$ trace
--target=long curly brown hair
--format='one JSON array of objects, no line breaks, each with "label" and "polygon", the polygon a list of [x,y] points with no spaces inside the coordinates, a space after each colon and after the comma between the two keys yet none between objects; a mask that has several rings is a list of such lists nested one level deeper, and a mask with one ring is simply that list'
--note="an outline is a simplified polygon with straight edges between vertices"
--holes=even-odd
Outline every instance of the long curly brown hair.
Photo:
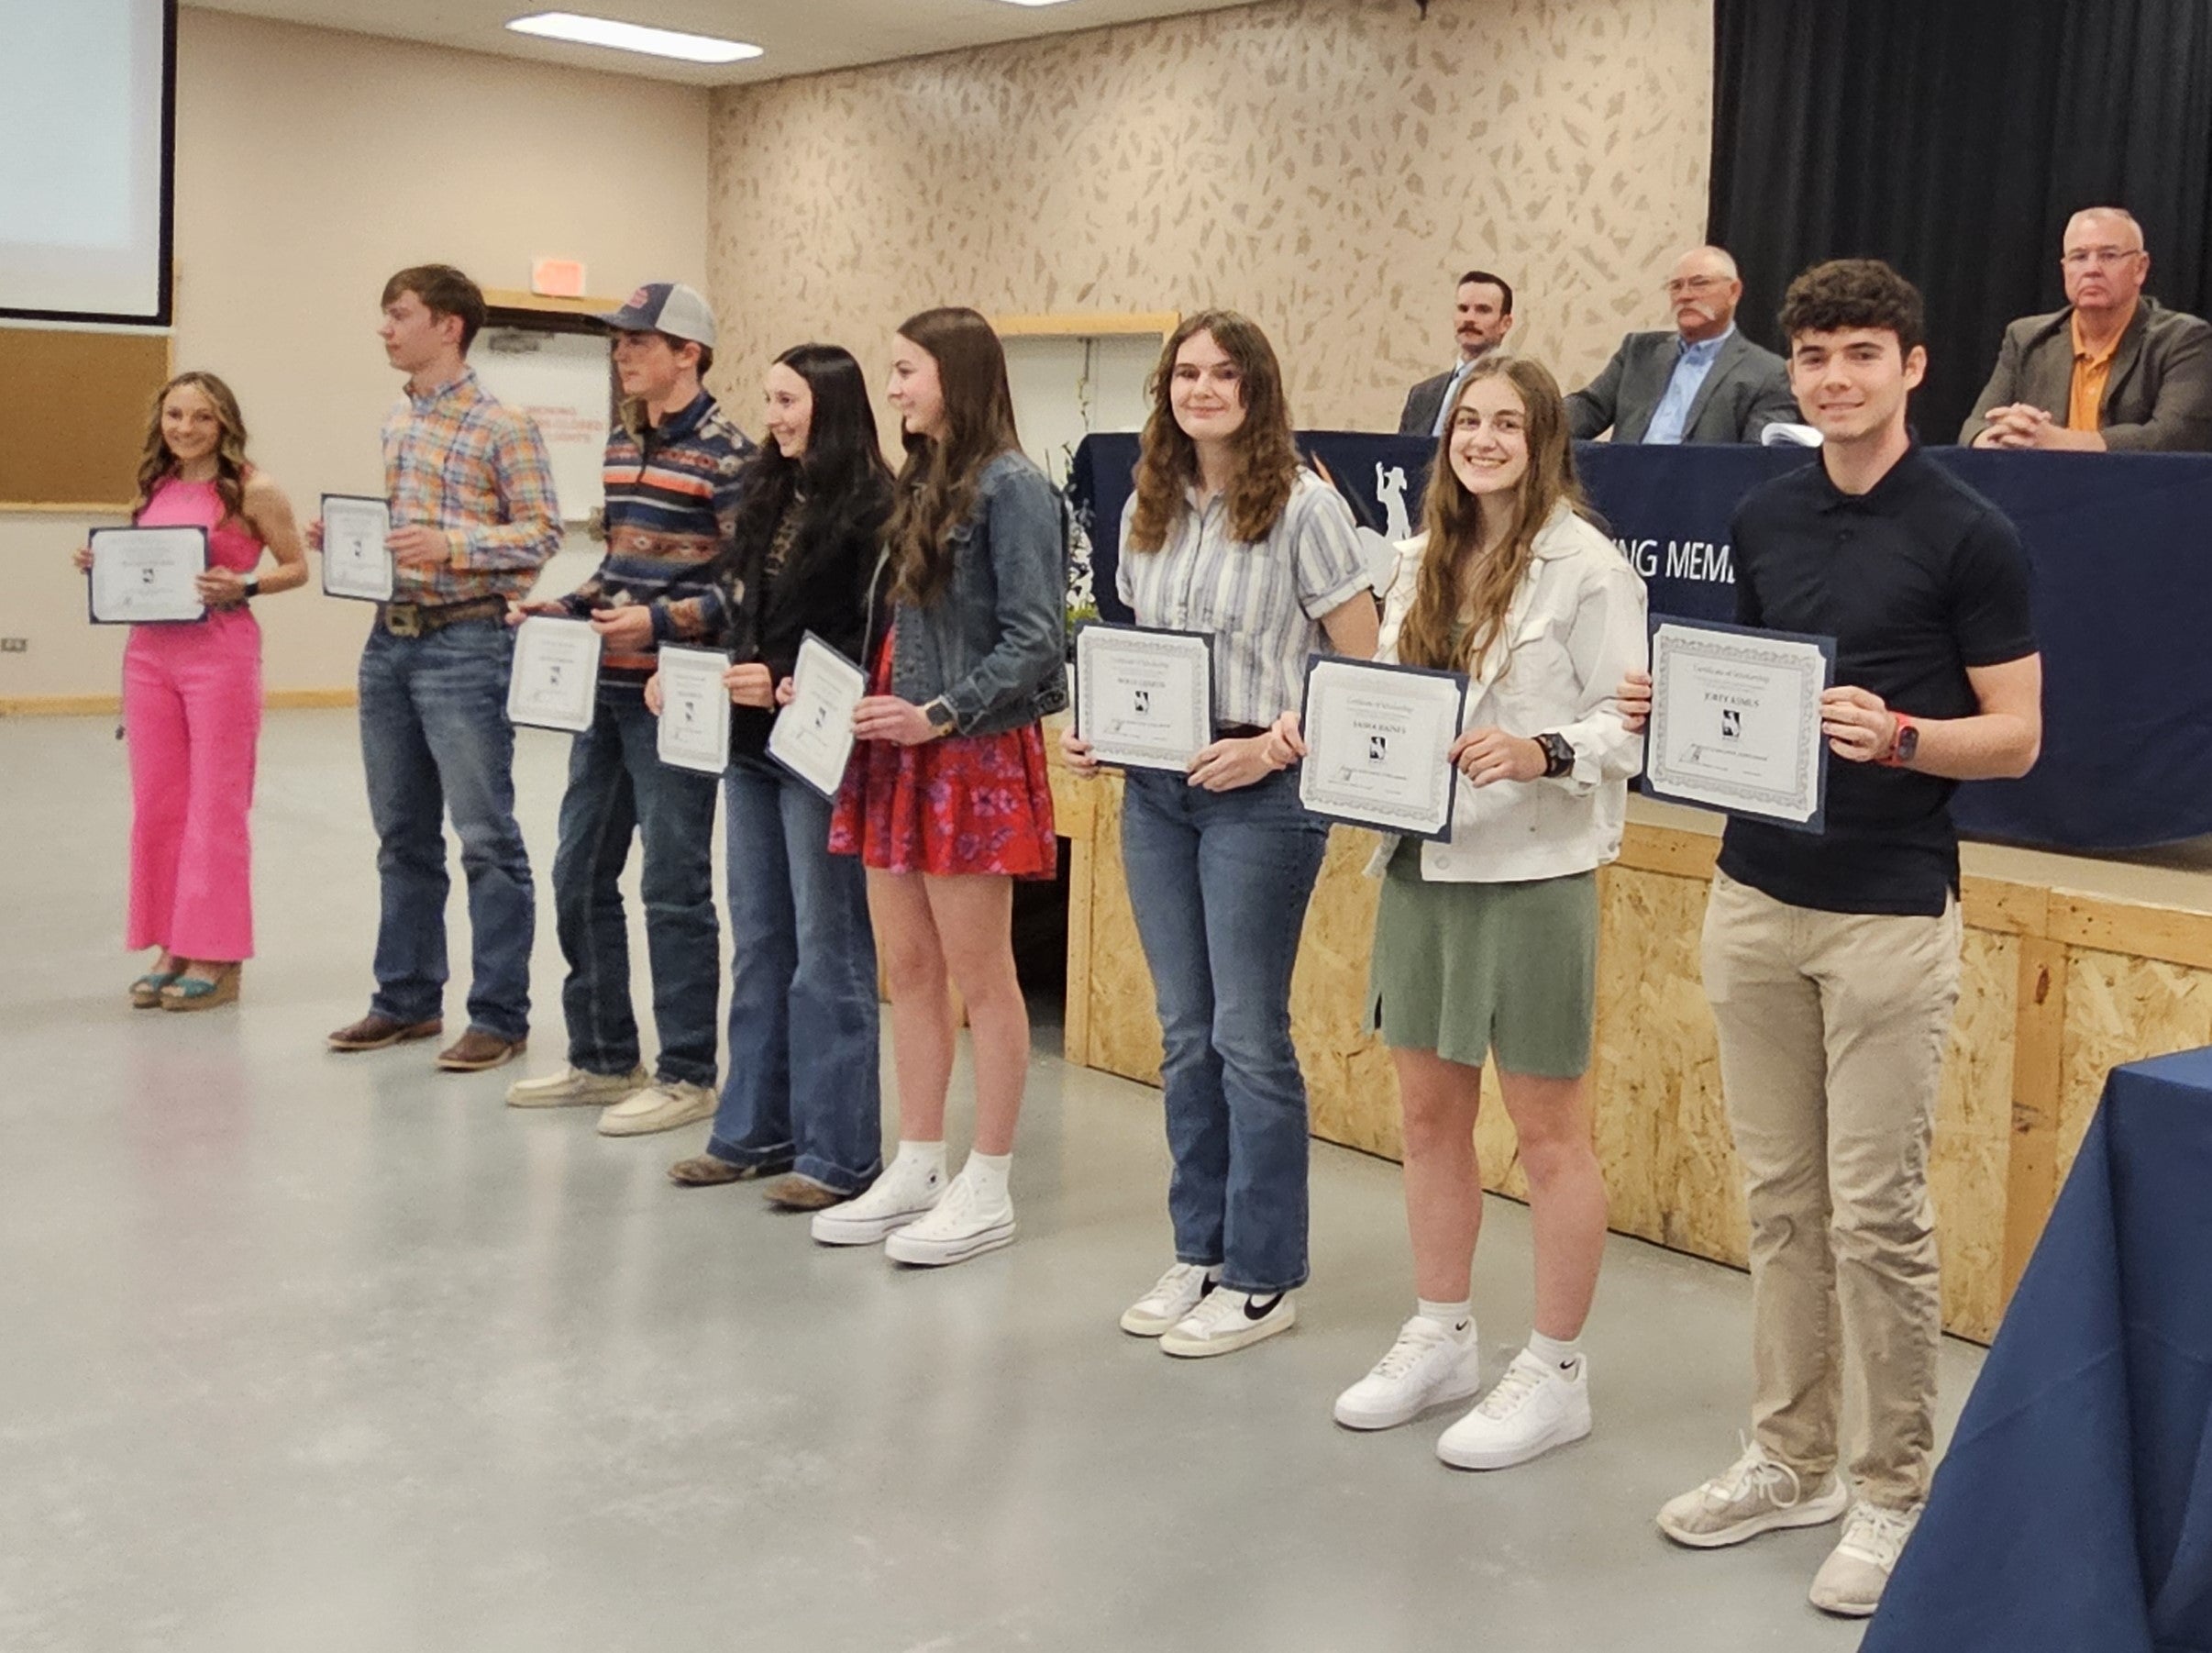
[{"label": "long curly brown hair", "polygon": [[147,434],[137,474],[138,499],[132,512],[134,519],[146,508],[160,482],[177,473],[177,463],[162,434],[162,411],[170,395],[180,387],[193,387],[204,394],[215,409],[223,432],[216,451],[217,472],[214,482],[223,505],[225,521],[242,516],[246,480],[251,470],[246,456],[248,435],[235,394],[221,379],[209,372],[194,371],[178,374],[166,383],[152,400]]},{"label": "long curly brown hair", "polygon": [[971,308],[953,306],[931,309],[912,316],[899,327],[898,335],[931,357],[938,368],[946,431],[941,440],[906,432],[906,458],[897,478],[895,502],[887,534],[898,597],[924,606],[935,600],[951,578],[954,552],[948,537],[974,510],[981,471],[994,458],[1020,448],[1003,348],[986,318]]},{"label": "long curly brown hair", "polygon": [[1170,401],[1178,353],[1189,339],[1203,332],[1237,365],[1245,419],[1229,441],[1234,464],[1226,492],[1230,532],[1236,541],[1249,544],[1265,538],[1279,521],[1290,498],[1299,467],[1291,416],[1277,360],[1263,330],[1246,316],[1231,310],[1206,310],[1186,318],[1166,343],[1149,384],[1154,405],[1144,429],[1135,482],[1136,505],[1129,534],[1129,548],[1141,553],[1159,550],[1186,505],[1186,491],[1199,480],[1196,445],[1177,422]]},{"label": "long curly brown hair", "polygon": [[1458,479],[1450,460],[1454,408],[1433,460],[1422,516],[1427,539],[1412,602],[1398,635],[1397,654],[1401,663],[1477,672],[1499,642],[1506,613],[1532,560],[1532,541],[1563,501],[1587,519],[1597,520],[1577,480],[1562,392],[1549,370],[1529,357],[1492,353],[1478,360],[1462,383],[1460,399],[1478,382],[1501,378],[1510,384],[1522,403],[1529,463],[1516,491],[1511,525],[1502,543],[1485,553],[1478,502]]}]

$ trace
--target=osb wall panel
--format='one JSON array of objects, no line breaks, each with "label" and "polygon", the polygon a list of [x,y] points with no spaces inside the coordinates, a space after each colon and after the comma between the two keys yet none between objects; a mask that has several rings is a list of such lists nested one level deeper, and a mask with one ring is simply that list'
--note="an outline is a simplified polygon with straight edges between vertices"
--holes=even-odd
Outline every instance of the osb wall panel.
[{"label": "osb wall panel", "polygon": [[[1722,1102],[1712,1023],[1702,992],[1699,949],[1707,885],[1702,878],[1622,865],[1602,872],[1598,1015],[1593,1071],[1596,1137],[1615,1230],[1740,1266],[1748,1244],[1740,1176]],[[1968,929],[1963,949],[1960,1004],[1946,1059],[1930,1175],[1942,1246],[1945,1324],[1958,1334],[1987,1340],[2000,1316],[2021,938],[2003,930]],[[1369,949],[1379,884],[1360,875],[1375,843],[1372,834],[1338,827],[1310,910],[1292,991],[1293,1026],[1310,1091],[1316,1136],[1393,1159],[1403,1152],[1395,1082],[1387,1050],[1364,1032]],[[1119,778],[1107,776],[1088,786],[1090,955],[1071,976],[1088,996],[1089,1063],[1147,1082],[1157,1082],[1160,1049],[1150,982],[1137,941],[1120,861]],[[2110,966],[2151,971],[2151,985],[2133,983],[2128,1015],[2140,1015],[2149,998],[2185,1006],[2197,1023],[2170,1022],[2161,1049],[2212,1040],[2212,975],[2105,955]],[[1525,1199],[1526,1184],[1493,1074],[1488,1073],[1477,1137],[1486,1187]],[[2079,1059],[2105,1064],[2143,1052],[2085,1052]]]},{"label": "osb wall panel", "polygon": [[1445,0],[1423,20],[1406,0],[1287,0],[715,93],[710,161],[710,281],[723,331],[715,380],[733,406],[750,409],[771,356],[805,338],[846,343],[879,383],[896,323],[926,305],[960,302],[997,314],[1244,308],[1268,328],[1284,361],[1297,418],[1310,427],[1393,427],[1408,385],[1450,363],[1452,282],[1468,265],[1497,269],[1517,286],[1515,342],[1578,383],[1602,365],[1626,330],[1666,325],[1659,286],[1677,250],[1702,236],[1709,164],[1712,36],[1709,0]]},{"label": "osb wall panel", "polygon": [[2100,1098],[2109,1069],[2122,1063],[2212,1043],[2212,971],[2098,950],[2074,949],[2069,959],[2059,1126],[2060,1183],[2070,1168]]}]

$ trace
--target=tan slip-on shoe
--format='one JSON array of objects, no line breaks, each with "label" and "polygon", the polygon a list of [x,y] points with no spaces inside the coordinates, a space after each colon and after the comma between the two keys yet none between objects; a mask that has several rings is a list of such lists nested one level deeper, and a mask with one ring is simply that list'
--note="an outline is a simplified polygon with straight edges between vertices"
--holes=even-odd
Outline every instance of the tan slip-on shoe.
[{"label": "tan slip-on shoe", "polygon": [[703,1085],[671,1081],[654,1082],[602,1112],[596,1130],[604,1137],[627,1137],[656,1134],[710,1118],[715,1113],[719,1099],[714,1090]]},{"label": "tan slip-on shoe", "polygon": [[519,1108],[536,1108],[588,1105],[603,1107],[627,1096],[651,1082],[642,1066],[622,1074],[600,1074],[570,1065],[551,1075],[515,1081],[505,1093],[507,1105]]}]

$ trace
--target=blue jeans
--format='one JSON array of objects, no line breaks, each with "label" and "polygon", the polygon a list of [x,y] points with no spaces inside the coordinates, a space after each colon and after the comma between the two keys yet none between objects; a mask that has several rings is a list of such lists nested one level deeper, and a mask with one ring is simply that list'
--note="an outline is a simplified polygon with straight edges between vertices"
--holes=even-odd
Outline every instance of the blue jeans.
[{"label": "blue jeans", "polygon": [[461,846],[472,942],[469,1025],[510,1041],[525,1037],[529,1020],[529,962],[534,939],[535,895],[525,844],[514,814],[513,730],[503,713],[514,644],[504,625],[495,619],[466,622],[413,639],[373,629],[359,663],[359,724],[371,815],[380,839],[381,920],[374,961],[377,986],[372,1012],[412,1024],[441,1016],[448,966],[445,907],[449,886],[442,815],[448,810]]},{"label": "blue jeans", "polygon": [[750,1168],[785,1164],[840,1194],[856,1194],[875,1180],[882,1164],[876,959],[860,859],[828,853],[831,805],[770,761],[738,756],[725,773],[727,891],[733,940],[732,993],[728,1019],[729,1071],[708,1145],[710,1155]]},{"label": "blue jeans", "polygon": [[1180,775],[1132,770],[1126,777],[1123,826],[1123,865],[1163,1029],[1165,1111],[1173,1161],[1169,1205],[1178,1261],[1222,1268],[1225,1286],[1262,1295],[1295,1289],[1307,1279],[1309,1130],[1306,1093],[1290,1034],[1289,990],[1304,915],[1327,846],[1327,825],[1303,811],[1292,771],[1221,794],[1189,786]]},{"label": "blue jeans", "polygon": [[568,967],[562,994],[571,1066],[597,1074],[625,1074],[640,1064],[640,1041],[632,1003],[628,926],[619,882],[636,836],[644,842],[641,881],[658,1049],[656,1078],[712,1087],[716,1078],[719,926],[711,891],[716,778],[661,763],[657,754],[658,723],[636,689],[603,689],[592,727],[574,738],[553,877],[558,935]]}]

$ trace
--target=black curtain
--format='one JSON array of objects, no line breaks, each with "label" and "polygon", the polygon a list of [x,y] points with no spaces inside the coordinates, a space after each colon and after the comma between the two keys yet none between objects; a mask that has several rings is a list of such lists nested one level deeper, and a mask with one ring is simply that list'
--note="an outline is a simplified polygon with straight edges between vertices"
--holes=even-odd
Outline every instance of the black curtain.
[{"label": "black curtain", "polygon": [[2124,205],[2141,221],[2152,260],[2148,291],[2172,308],[2212,314],[2212,0],[1716,0],[1715,112],[1708,234],[1737,257],[1748,291],[1740,324],[1750,337],[1780,349],[1776,311],[1790,278],[1828,257],[1883,257],[1917,283],[1927,299],[1930,368],[1911,416],[1924,441],[1951,442],[1989,372],[2007,321],[2063,305],[2058,255],[2066,218],[2088,204]]}]

